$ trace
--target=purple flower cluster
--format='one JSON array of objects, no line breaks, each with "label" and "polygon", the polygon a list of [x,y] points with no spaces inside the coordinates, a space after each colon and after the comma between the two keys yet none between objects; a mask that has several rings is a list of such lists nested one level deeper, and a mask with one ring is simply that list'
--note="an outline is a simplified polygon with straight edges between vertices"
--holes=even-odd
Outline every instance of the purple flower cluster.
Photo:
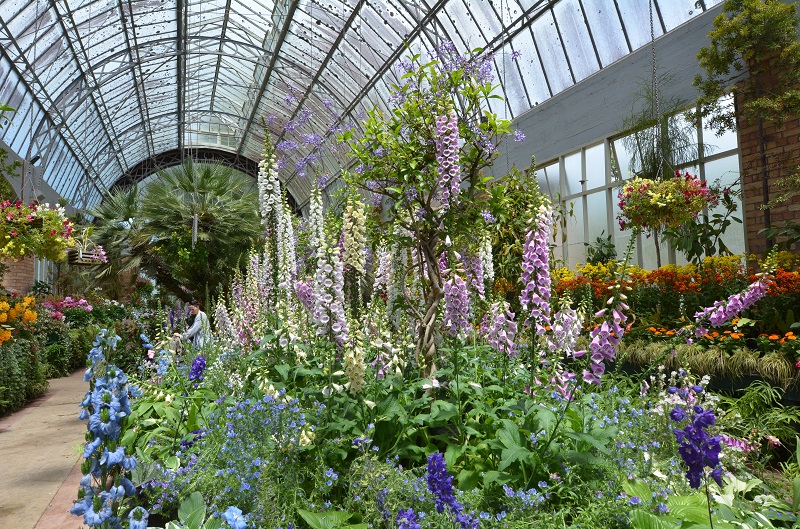
[{"label": "purple flower cluster", "polygon": [[768,287],[767,282],[762,278],[749,285],[745,291],[737,294],[732,295],[725,301],[717,301],[713,306],[705,308],[695,314],[695,319],[697,323],[695,334],[698,337],[705,335],[708,331],[705,325],[709,323],[714,327],[718,327],[730,320],[740,313],[753,305],[766,294]]},{"label": "purple flower cluster", "polygon": [[449,115],[439,115],[435,117],[436,127],[436,157],[438,165],[438,187],[440,191],[440,200],[445,210],[449,208],[451,201],[457,204],[457,198],[460,188],[459,141],[458,121],[455,112],[451,110]]},{"label": "purple flower cluster", "polygon": [[518,353],[517,345],[515,341],[517,330],[517,326],[514,320],[514,313],[510,311],[510,304],[507,302],[503,302],[502,310],[499,301],[492,305],[490,312],[490,317],[486,331],[488,336],[488,342],[491,347],[498,352],[506,354],[509,356],[516,356]]},{"label": "purple flower cluster", "polygon": [[[686,476],[691,487],[696,489],[700,487],[702,479],[705,475],[705,466],[712,469],[710,476],[722,487],[722,468],[719,461],[719,455],[721,451],[721,436],[710,436],[706,430],[715,423],[715,417],[712,410],[705,410],[696,404],[693,408],[693,415],[687,425],[682,429],[672,429],[679,444],[678,451],[687,467]],[[678,406],[670,414],[670,418],[677,423],[684,420],[689,416],[682,407]]]},{"label": "purple flower cluster", "polygon": [[206,361],[203,355],[200,355],[193,360],[190,370],[189,375],[189,381],[195,381],[199,382],[203,380],[203,375],[206,368]]},{"label": "purple flower cluster", "polygon": [[308,281],[296,281],[294,286],[296,295],[301,303],[309,312],[313,312],[315,303],[315,297],[312,284]]},{"label": "purple flower cluster", "polygon": [[460,276],[456,275],[453,279],[446,281],[443,286],[445,304],[444,327],[447,333],[451,336],[467,335],[470,331],[470,326],[471,306],[469,300],[467,284]]},{"label": "purple flower cluster", "polygon": [[460,525],[462,529],[477,529],[480,521],[469,514],[463,512],[463,507],[455,497],[452,482],[452,477],[447,470],[444,458],[441,453],[437,452],[429,456],[427,468],[427,480],[428,488],[435,498],[436,508],[438,513],[443,513],[446,507],[455,517],[455,521]]},{"label": "purple flower cluster", "polygon": [[[591,341],[589,345],[590,357],[590,370],[583,370],[584,382],[600,385],[600,378],[605,370],[604,360],[614,361],[618,345],[625,331],[624,323],[628,320],[623,310],[628,310],[628,306],[620,301],[611,309],[610,318],[607,314],[607,308],[596,313],[596,317],[605,317],[604,321],[590,332]],[[611,298],[608,302],[613,302],[615,298]]]},{"label": "purple flower cluster", "polygon": [[526,324],[535,325],[537,334],[544,335],[550,318],[550,308],[551,282],[549,272],[549,254],[548,241],[552,233],[553,225],[552,211],[547,206],[541,206],[535,218],[529,222],[522,258],[522,281],[525,286],[520,295],[520,300]]},{"label": "purple flower cluster", "polygon": [[416,514],[412,508],[410,508],[404,511],[402,509],[398,512],[396,520],[398,529],[420,529],[421,527],[417,520]]},{"label": "purple flower cluster", "polygon": [[462,260],[468,283],[473,292],[475,292],[481,300],[485,300],[484,274],[483,261],[478,255],[463,255]]},{"label": "purple flower cluster", "polygon": [[581,322],[576,311],[567,305],[553,316],[551,326],[552,334],[547,337],[548,348],[551,352],[562,351],[565,356],[582,357],[586,352],[582,350],[574,351],[576,341],[581,331]]}]

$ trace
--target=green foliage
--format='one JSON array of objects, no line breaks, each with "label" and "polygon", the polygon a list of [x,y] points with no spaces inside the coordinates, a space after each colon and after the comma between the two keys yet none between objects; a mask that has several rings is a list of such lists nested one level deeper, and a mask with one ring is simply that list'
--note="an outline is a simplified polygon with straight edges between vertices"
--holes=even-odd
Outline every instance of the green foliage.
[{"label": "green foliage", "polygon": [[738,206],[733,197],[742,195],[740,191],[727,187],[720,189],[711,188],[712,193],[719,197],[723,208],[723,212],[715,212],[710,215],[702,215],[690,220],[678,227],[665,229],[663,233],[663,239],[671,243],[676,250],[680,251],[689,262],[700,265],[705,257],[717,255],[733,255],[722,238],[728,228],[733,222],[741,224],[741,219],[735,216]]},{"label": "green foliage", "polygon": [[583,243],[587,248],[587,263],[595,265],[598,264],[605,264],[617,260],[617,255],[616,248],[612,240],[612,235],[610,234],[605,237],[602,236],[604,231],[597,237],[595,243]]},{"label": "green foliage", "polygon": [[48,384],[46,377],[46,366],[42,363],[36,342],[17,336],[14,340],[0,345],[0,416],[5,415],[19,408],[29,400],[42,395],[47,390]]},{"label": "green foliage", "polygon": [[766,443],[767,436],[779,439],[783,442],[790,442],[796,435],[797,427],[800,423],[800,409],[793,407],[786,407],[781,402],[784,391],[780,388],[763,381],[756,381],[742,391],[737,398],[727,397],[721,397],[721,405],[726,411],[723,424],[737,434],[751,439],[755,442]]},{"label": "green foliage", "polygon": [[[115,278],[128,271],[140,270],[155,278],[161,286],[182,299],[203,299],[207,288],[213,297],[217,297],[250,249],[262,236],[257,204],[257,191],[252,179],[221,165],[195,164],[189,159],[180,167],[163,171],[140,193],[137,187],[114,191],[91,211],[96,218],[95,241],[107,249],[109,262],[100,270],[99,275]],[[198,218],[196,244],[192,244],[194,215]]]},{"label": "green foliage", "polygon": [[[699,112],[690,114],[693,119],[710,118],[707,123],[720,134],[727,130],[735,131],[737,116],[746,122],[753,123],[758,117],[780,125],[786,117],[800,113],[800,42],[797,35],[798,18],[796,12],[796,3],[777,0],[726,0],[722,13],[715,18],[713,30],[709,33],[710,45],[701,49],[697,55],[700,66],[706,70],[706,76],[696,76],[694,84],[700,91]],[[732,81],[743,73],[749,74],[732,89],[742,96],[742,103],[735,108],[723,99],[730,89]],[[764,78],[777,75],[777,82],[770,82],[767,91]]]},{"label": "green foliage", "polygon": [[210,516],[206,517],[207,508],[204,500],[202,496],[199,492],[194,492],[180,504],[178,511],[178,521],[171,521],[166,524],[165,529],[218,529],[222,527],[223,523],[222,519]]}]

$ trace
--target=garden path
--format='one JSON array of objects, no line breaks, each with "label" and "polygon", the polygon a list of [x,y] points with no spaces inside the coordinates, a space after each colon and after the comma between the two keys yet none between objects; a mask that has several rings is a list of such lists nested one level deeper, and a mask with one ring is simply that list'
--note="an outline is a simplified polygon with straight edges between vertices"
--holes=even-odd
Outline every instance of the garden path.
[{"label": "garden path", "polygon": [[80,527],[81,519],[68,513],[79,487],[81,446],[86,429],[86,423],[78,419],[78,405],[89,386],[83,379],[83,370],[68,377],[50,380],[50,388],[44,396],[30,403],[23,409],[0,420],[0,529],[72,529]]}]

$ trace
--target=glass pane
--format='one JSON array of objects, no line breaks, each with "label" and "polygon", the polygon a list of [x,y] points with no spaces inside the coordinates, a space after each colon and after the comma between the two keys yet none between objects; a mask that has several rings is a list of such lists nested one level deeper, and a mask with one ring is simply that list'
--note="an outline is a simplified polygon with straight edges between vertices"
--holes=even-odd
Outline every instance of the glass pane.
[{"label": "glass pane", "polygon": [[702,10],[696,7],[699,3],[695,0],[659,0],[657,3],[660,9],[667,31],[670,31],[681,24],[685,22],[694,16],[702,12]]},{"label": "glass pane", "polygon": [[[717,132],[709,127],[708,119],[703,119],[703,126],[704,154],[706,156],[719,153],[738,148],[738,135],[736,131],[727,131],[721,135],[717,135]],[[722,106],[725,110],[733,106],[733,99],[730,95],[721,100]]]},{"label": "glass pane", "polygon": [[628,150],[622,138],[620,138],[613,141],[613,149],[614,157],[612,160],[612,179],[622,180],[626,180],[634,176],[631,171],[632,155]]},{"label": "glass pane", "polygon": [[552,199],[559,190],[559,167],[558,163],[554,163],[536,171],[536,179],[540,190],[549,195]]},{"label": "glass pane", "polygon": [[[640,0],[617,0],[617,4],[619,8],[631,46],[635,50],[651,42],[650,23],[649,2],[643,2]],[[662,33],[661,26],[656,11],[652,10],[654,34],[657,39]]]},{"label": "glass pane", "polygon": [[599,144],[585,149],[586,171],[585,170],[586,189],[589,190],[606,185],[606,176],[605,149],[604,144]]},{"label": "glass pane", "polygon": [[567,227],[566,231],[567,237],[567,242],[570,244],[581,244],[585,242],[584,229],[584,219],[583,200],[581,196],[575,199],[567,201],[567,211],[573,214],[567,216]]},{"label": "glass pane", "polygon": [[561,41],[556,30],[552,13],[548,11],[531,25],[536,45],[539,52],[552,93],[556,94],[573,84],[569,68]]},{"label": "glass pane", "polygon": [[609,234],[607,225],[608,220],[606,196],[606,192],[603,191],[587,195],[587,211],[588,225],[587,242],[593,244],[598,237],[604,237]]},{"label": "glass pane", "polygon": [[565,171],[564,186],[563,190],[564,196],[570,196],[582,192],[582,184],[583,176],[581,158],[581,153],[580,151],[564,157],[564,169]]},{"label": "glass pane", "polygon": [[553,11],[558,24],[562,39],[570,61],[576,82],[581,80],[597,71],[599,67],[590,36],[579,4],[575,1],[561,1],[554,6]]},{"label": "glass pane", "polygon": [[582,0],[582,1],[597,49],[604,67],[619,59],[628,53],[628,48],[618,15],[612,1],[606,0]]}]

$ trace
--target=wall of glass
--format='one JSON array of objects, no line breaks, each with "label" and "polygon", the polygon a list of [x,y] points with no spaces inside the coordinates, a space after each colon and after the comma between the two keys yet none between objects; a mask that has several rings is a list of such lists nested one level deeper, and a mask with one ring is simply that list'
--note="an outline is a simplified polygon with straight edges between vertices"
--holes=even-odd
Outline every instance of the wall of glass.
[{"label": "wall of glass", "polygon": [[[617,219],[619,212],[617,194],[622,183],[634,176],[631,166],[633,157],[626,147],[625,136],[615,136],[564,154],[537,167],[536,177],[540,188],[554,200],[560,199],[568,214],[565,229],[561,230],[556,240],[555,258],[572,267],[585,262],[587,246],[610,234],[621,259],[631,235],[631,230],[620,231]],[[692,127],[687,125],[693,136],[693,141],[697,146],[697,158],[678,168],[697,175],[710,185],[734,186],[734,199],[738,210],[733,216],[743,221],[740,159],[737,135],[734,131],[718,136],[706,126]],[[633,258],[634,263],[649,269],[656,269],[656,253],[653,239],[640,235]],[[732,222],[722,239],[732,253],[744,253],[746,249],[744,223]],[[662,263],[685,264],[686,258],[662,241]],[[724,213],[721,204],[705,214]]]}]

